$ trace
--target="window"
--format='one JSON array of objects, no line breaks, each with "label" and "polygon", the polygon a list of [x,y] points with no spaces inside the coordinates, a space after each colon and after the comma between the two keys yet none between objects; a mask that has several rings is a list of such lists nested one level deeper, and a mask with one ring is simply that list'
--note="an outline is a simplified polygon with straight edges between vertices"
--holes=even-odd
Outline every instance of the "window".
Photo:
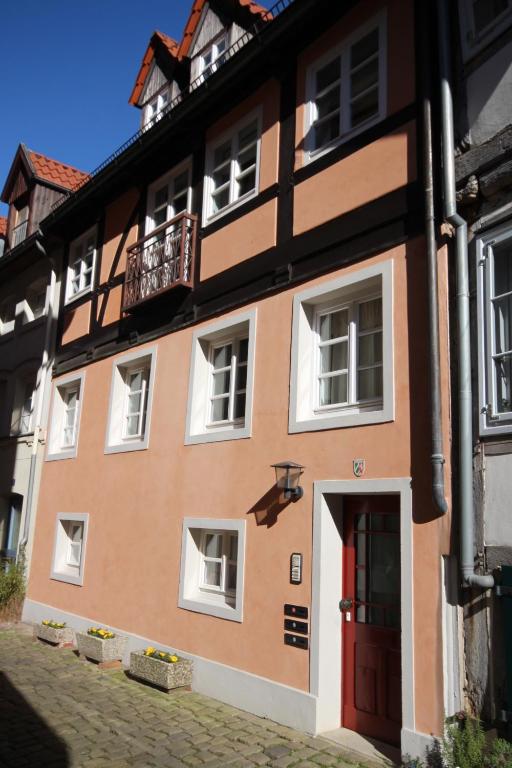
[{"label": "window", "polygon": [[156,360],[156,348],[127,355],[114,361],[109,414],[105,449],[105,453],[121,452],[148,448],[150,419]]},{"label": "window", "polygon": [[146,235],[185,211],[191,211],[191,193],[190,178],[191,172],[190,161],[187,161],[162,178],[158,180],[149,187],[146,223]]},{"label": "window", "polygon": [[227,41],[227,36],[223,34],[212,42],[199,56],[199,74],[205,79],[219,68],[223,64],[226,59]]},{"label": "window", "polygon": [[77,453],[79,427],[85,377],[85,372],[78,374],[73,374],[58,381],[55,385],[53,399],[50,432],[48,442],[47,460],[63,459],[76,457]]},{"label": "window", "polygon": [[26,205],[16,210],[15,218],[16,224],[11,235],[11,247],[14,248],[26,239],[27,235],[29,214],[29,207]]},{"label": "window", "polygon": [[306,111],[306,144],[310,157],[333,147],[355,132],[383,118],[386,109],[385,98],[386,65],[385,54],[385,17],[381,16],[359,30],[335,50],[331,51],[311,67],[308,73],[308,105]]},{"label": "window", "polygon": [[0,334],[4,335],[13,331],[15,327],[16,305],[16,301],[14,297],[7,297],[0,305]]},{"label": "window", "polygon": [[512,430],[512,229],[502,228],[489,233],[477,241],[478,296],[479,320],[480,395],[481,433],[486,434]]},{"label": "window", "polygon": [[254,369],[256,311],[252,310],[195,332],[193,338],[185,444],[209,442],[250,437],[252,421],[252,400]]},{"label": "window", "polygon": [[180,578],[179,607],[194,611],[241,622],[243,618],[243,593],[245,538],[245,520],[222,520],[185,518],[183,524],[182,553]]},{"label": "window", "polygon": [[23,502],[23,496],[16,494],[0,499],[0,557],[12,560],[17,557]]},{"label": "window", "polygon": [[76,240],[71,242],[68,271],[66,301],[69,301],[91,290],[93,286],[96,248],[96,230],[93,228]]},{"label": "window", "polygon": [[460,17],[463,49],[466,59],[483,48],[501,33],[512,22],[512,0],[462,0],[460,7]]},{"label": "window", "polygon": [[30,285],[26,292],[25,309],[25,313],[24,322],[31,322],[41,317],[45,314],[46,307],[47,285],[47,278],[41,278]]},{"label": "window", "polygon": [[11,424],[11,434],[16,435],[23,435],[33,432],[33,417],[35,396],[36,384],[36,374],[35,372],[18,379],[16,383],[15,399]]},{"label": "window", "polygon": [[168,86],[153,97],[143,108],[143,127],[149,127],[159,120],[170,101],[170,90]]},{"label": "window", "polygon": [[207,148],[207,164],[208,172],[205,186],[206,218],[211,219],[225,210],[255,195],[258,188],[258,180],[260,136],[260,117],[253,117],[228,135]]},{"label": "window", "polygon": [[83,585],[85,552],[88,523],[88,514],[58,514],[57,519],[53,558],[51,574],[50,578],[78,585]]},{"label": "window", "polygon": [[390,261],[304,291],[294,298],[289,432],[309,431],[393,420],[392,269]]}]

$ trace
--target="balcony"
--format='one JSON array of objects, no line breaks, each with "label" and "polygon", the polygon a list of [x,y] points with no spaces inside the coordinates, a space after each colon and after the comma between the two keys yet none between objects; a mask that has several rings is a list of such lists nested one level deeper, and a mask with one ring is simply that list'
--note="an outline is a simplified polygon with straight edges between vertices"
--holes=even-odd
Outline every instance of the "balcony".
[{"label": "balcony", "polygon": [[197,215],[184,212],[162,225],[127,249],[127,260],[122,307],[123,311],[129,312],[144,302],[179,286],[193,288],[194,263],[196,243]]},{"label": "balcony", "polygon": [[28,219],[26,219],[17,226],[13,228],[11,235],[11,248],[15,247],[25,240],[27,235]]}]

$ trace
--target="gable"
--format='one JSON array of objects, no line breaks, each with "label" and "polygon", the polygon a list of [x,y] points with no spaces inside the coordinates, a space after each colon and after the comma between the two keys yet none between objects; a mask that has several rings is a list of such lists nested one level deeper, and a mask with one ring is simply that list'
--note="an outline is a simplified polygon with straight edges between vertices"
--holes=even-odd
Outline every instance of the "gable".
[{"label": "gable", "polygon": [[9,197],[9,199],[5,202],[11,203],[20,197],[28,191],[28,180],[25,174],[21,168],[15,178]]},{"label": "gable", "polygon": [[160,90],[164,87],[167,82],[167,79],[157,64],[153,62],[150,73],[146,81],[139,100],[139,104],[142,105],[148,101]]},{"label": "gable", "polygon": [[208,43],[227,29],[219,17],[207,3],[203,9],[188,55],[192,58],[199,52],[206,47]]}]

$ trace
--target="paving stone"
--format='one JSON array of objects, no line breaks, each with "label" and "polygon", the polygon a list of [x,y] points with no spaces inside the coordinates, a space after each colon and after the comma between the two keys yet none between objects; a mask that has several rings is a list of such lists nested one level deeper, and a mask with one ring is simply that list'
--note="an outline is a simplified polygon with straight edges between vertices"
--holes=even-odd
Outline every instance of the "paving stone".
[{"label": "paving stone", "polygon": [[290,748],[283,744],[277,744],[268,747],[263,750],[265,754],[272,759],[275,759],[289,755],[291,751]]}]

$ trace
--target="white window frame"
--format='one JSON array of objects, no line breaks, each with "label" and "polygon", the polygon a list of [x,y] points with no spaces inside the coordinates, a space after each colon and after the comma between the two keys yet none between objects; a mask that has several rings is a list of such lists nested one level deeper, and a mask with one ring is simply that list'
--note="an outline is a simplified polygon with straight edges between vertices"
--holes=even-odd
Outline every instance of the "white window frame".
[{"label": "white window frame", "polygon": [[509,241],[512,248],[512,221],[504,225],[490,231],[477,238],[476,245],[477,297],[478,343],[479,373],[479,395],[480,435],[494,435],[512,432],[512,410],[501,414],[495,413],[496,391],[496,383],[494,373],[493,353],[494,347],[494,326],[490,298],[494,283],[494,267],[492,246]]},{"label": "white window frame", "polygon": [[18,304],[14,296],[7,296],[0,304],[0,310],[5,312],[6,308],[14,307],[14,312],[10,320],[2,320],[3,315],[0,315],[0,336],[2,336],[13,332],[15,328],[16,318],[18,311]]},{"label": "white window frame", "polygon": [[[241,314],[226,318],[219,322],[197,330],[193,333],[190,370],[185,441],[185,445],[214,442],[251,437],[254,381],[256,329],[257,311],[253,309]],[[245,417],[225,422],[212,422],[210,416],[212,370],[211,353],[212,347],[241,338],[248,338],[246,394]]]},{"label": "white window frame", "polygon": [[[306,102],[304,112],[305,159],[306,162],[317,158],[377,123],[385,117],[387,112],[387,16],[384,10],[355,31],[335,47],[331,49],[309,67],[306,76]],[[353,128],[349,125],[350,113],[350,69],[349,60],[351,47],[376,28],[379,30],[379,49],[378,53],[379,69],[378,92],[378,110],[376,114]],[[316,95],[315,80],[317,72],[336,58],[341,58],[340,101],[340,114],[341,124],[339,136],[321,147],[315,148],[314,143],[314,125],[316,118]]]},{"label": "white window frame", "polygon": [[[14,401],[11,422],[10,434],[13,436],[23,436],[32,434],[34,427],[34,416],[38,386],[38,370],[22,372],[16,377]],[[24,411],[24,404],[28,398],[24,398],[28,387],[32,387],[32,394],[30,400],[31,405],[30,412]],[[22,420],[28,418],[28,429],[22,429]],[[16,418],[18,415],[18,426],[16,426]]]},{"label": "white window frame", "polygon": [[[348,274],[344,276],[310,288],[294,296],[293,309],[289,417],[289,434],[394,421],[393,307],[393,261],[389,260]],[[378,296],[382,296],[382,345],[383,393],[382,399],[318,407],[318,340],[316,324],[318,315],[330,307],[337,308],[347,303],[360,303]],[[353,361],[353,376],[357,376],[357,362]]]},{"label": "white window frame", "polygon": [[[69,252],[69,261],[67,270],[66,291],[65,303],[67,304],[93,291],[95,284],[95,274],[97,251],[98,247],[97,242],[97,231],[95,225],[70,243]],[[84,256],[87,242],[90,238],[94,238],[94,243],[92,264],[90,271],[90,284],[86,285],[82,285],[85,275],[89,273],[89,270],[83,269],[84,263],[84,258],[74,259],[74,252],[80,247],[84,248]],[[80,261],[79,282],[79,289],[73,292],[74,269],[74,265]]]},{"label": "white window frame", "polygon": [[[199,76],[204,80],[218,69],[224,62],[216,65],[217,60],[224,55],[225,57],[229,48],[229,36],[227,32],[223,31],[208,43],[208,45],[198,54],[199,64]],[[205,58],[210,52],[212,55],[212,59],[209,64],[205,64]],[[219,52],[219,46],[222,42],[224,45],[223,50]],[[207,74],[204,74],[206,70],[209,70]]]},{"label": "white window frame", "polygon": [[[46,316],[48,309],[48,289],[49,287],[47,278],[42,277],[32,282],[27,288],[24,303],[24,323],[34,322]],[[44,295],[43,304],[38,306],[34,304],[35,297]],[[41,310],[38,315],[34,311],[34,309]]]},{"label": "white window frame", "polygon": [[[246,520],[238,520],[185,517],[183,521],[179,594],[178,607],[188,610],[238,622],[243,622],[244,573]],[[204,565],[204,557],[202,545],[206,533],[237,534],[237,584],[235,593],[207,588],[202,585],[202,569]]]},{"label": "white window frame", "polygon": [[508,8],[499,15],[484,29],[477,33],[475,29],[472,0],[460,0],[459,8],[460,30],[463,54],[464,61],[470,59],[502,33],[512,22],[512,0],[508,0]]},{"label": "white window frame", "polygon": [[[49,435],[48,439],[46,460],[49,461],[74,458],[77,456],[82,408],[85,388],[85,371],[78,373],[73,373],[60,379],[54,383]],[[65,397],[72,391],[77,391],[78,395],[75,413],[74,440],[73,445],[63,446],[63,434],[65,425],[66,407]]]},{"label": "white window frame", "polygon": [[[228,212],[236,208],[255,196],[259,193],[260,179],[261,149],[262,119],[262,110],[258,108],[242,119],[219,137],[207,144],[206,151],[206,164],[203,200],[203,226],[220,218]],[[255,188],[239,197],[236,196],[237,171],[237,158],[239,153],[238,140],[239,133],[246,128],[255,121],[257,129],[255,172]],[[214,161],[215,151],[230,140],[231,144],[229,190],[229,203],[215,213],[212,206]]]},{"label": "white window frame", "polygon": [[[50,574],[51,579],[79,586],[83,586],[86,548],[87,541],[89,513],[57,513],[52,562]],[[82,525],[82,534],[79,566],[70,563],[71,531],[75,525]]]},{"label": "white window frame", "polygon": [[[145,103],[142,109],[142,128],[147,129],[153,125],[161,119],[164,110],[168,107],[171,102],[171,89],[170,85],[166,85]],[[156,102],[156,109],[153,115],[149,117],[149,109],[153,107]],[[165,95],[167,98],[163,99]]]},{"label": "white window frame", "polygon": [[157,179],[149,185],[147,195],[147,202],[145,224],[145,235],[150,234],[156,227],[154,220],[155,200],[157,191],[167,184],[168,194],[166,217],[166,221],[171,220],[176,215],[171,202],[170,190],[174,188],[174,183],[177,177],[181,176],[184,172],[188,172],[187,202],[186,211],[190,213],[192,210],[192,187],[191,183],[192,173],[192,157],[190,156],[170,171]]},{"label": "white window frame", "polygon": [[[114,360],[112,366],[112,376],[104,451],[106,454],[148,449],[149,443],[152,406],[156,367],[156,347],[142,349],[122,356]],[[127,436],[125,428],[125,422],[128,396],[127,375],[142,369],[147,370],[149,381],[146,386],[146,393],[144,429],[139,436]]]}]

